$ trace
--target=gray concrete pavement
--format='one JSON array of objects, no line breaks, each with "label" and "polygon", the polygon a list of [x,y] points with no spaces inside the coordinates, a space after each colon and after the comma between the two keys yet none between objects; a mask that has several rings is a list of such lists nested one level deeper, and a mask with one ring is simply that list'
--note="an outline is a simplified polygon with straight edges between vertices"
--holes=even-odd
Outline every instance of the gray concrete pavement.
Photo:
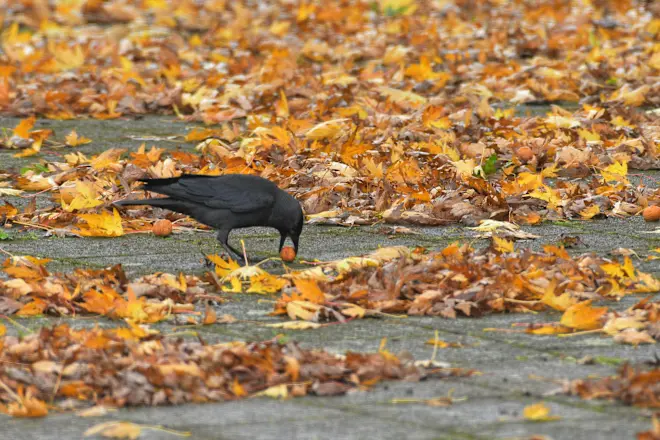
[{"label": "gray concrete pavement", "polygon": [[[0,439],[78,439],[86,429],[102,421],[125,420],[191,432],[194,439],[510,439],[542,434],[554,439],[628,439],[650,427],[650,411],[603,401],[585,401],[559,394],[546,394],[559,388],[561,380],[612,375],[622,362],[646,363],[660,355],[657,346],[631,347],[597,335],[566,338],[483,331],[487,328],[510,329],[513,322],[556,322],[559,313],[493,315],[475,319],[448,320],[440,318],[370,319],[302,331],[269,328],[264,325],[279,320],[268,315],[272,305],[257,301],[264,296],[227,294],[225,302],[217,306],[218,314],[230,314],[239,319],[237,323],[196,328],[207,341],[256,340],[285,334],[307,347],[319,347],[335,352],[377,350],[381,338],[387,337],[390,352],[409,351],[419,360],[431,357],[432,347],[424,343],[437,332],[442,340],[463,343],[463,347],[438,350],[438,360],[449,362],[452,366],[476,369],[483,374],[469,378],[427,381],[422,383],[382,383],[370,391],[331,398],[309,397],[279,401],[261,398],[225,403],[168,407],[123,409],[102,418],[81,418],[69,413],[52,415],[40,420],[15,419],[0,415]],[[78,266],[102,267],[121,262],[131,276],[157,271],[202,273],[201,255],[218,249],[213,234],[200,232],[176,234],[164,239],[148,235],[133,235],[114,239],[44,238],[40,232],[21,233],[10,231],[12,239],[0,242],[0,246],[8,252],[52,258],[51,270],[67,270]],[[650,249],[660,247],[660,235],[644,234],[655,227],[638,218],[556,223],[524,228],[541,238],[516,244],[537,249],[548,243],[555,243],[562,233],[580,237],[582,244],[569,251],[576,254],[594,252],[603,255],[618,247],[631,248],[643,258],[635,263],[640,269],[660,275],[660,261],[644,261]],[[422,245],[434,250],[456,240],[473,240],[475,233],[459,226],[439,228],[413,228],[421,234],[385,238],[375,227],[353,228],[309,226],[301,239],[301,258],[326,260],[360,254],[387,245]],[[142,141],[116,137],[125,123],[132,133],[163,136],[184,133],[184,124],[152,118],[136,121],[66,121],[56,123],[57,134],[63,136],[72,128],[96,141],[80,150],[91,152],[118,146],[137,147]],[[244,238],[249,251],[260,258],[276,254],[277,233],[256,229],[237,232],[235,238]],[[522,419],[524,406],[543,400],[561,420],[536,424]],[[22,325],[32,328],[66,321],[75,326],[114,325],[107,319],[32,318],[19,320]],[[432,407],[422,403],[394,404],[392,398],[422,399],[445,396],[451,392],[455,398],[467,398],[448,407]],[[26,166],[26,159],[12,159],[10,153],[0,150],[1,168]],[[144,431],[143,439],[178,438],[160,431]],[[607,305],[623,309],[642,298],[638,296]],[[164,332],[173,331],[174,323],[166,322],[153,326]],[[164,140],[146,144],[171,147],[177,144]],[[0,126],[12,127],[15,121],[0,120]],[[590,365],[580,361],[588,355],[596,360]]]}]

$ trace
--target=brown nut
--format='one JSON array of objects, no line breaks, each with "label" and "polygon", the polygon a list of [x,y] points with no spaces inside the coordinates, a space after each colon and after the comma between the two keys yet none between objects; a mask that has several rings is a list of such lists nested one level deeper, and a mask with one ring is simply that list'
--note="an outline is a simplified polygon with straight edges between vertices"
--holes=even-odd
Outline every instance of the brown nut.
[{"label": "brown nut", "polygon": [[642,213],[643,216],[646,222],[654,222],[660,220],[660,206],[649,206],[643,210]]},{"label": "brown nut", "polygon": [[170,235],[172,232],[172,222],[166,219],[162,219],[155,222],[152,228],[153,233],[157,236],[165,237]]}]

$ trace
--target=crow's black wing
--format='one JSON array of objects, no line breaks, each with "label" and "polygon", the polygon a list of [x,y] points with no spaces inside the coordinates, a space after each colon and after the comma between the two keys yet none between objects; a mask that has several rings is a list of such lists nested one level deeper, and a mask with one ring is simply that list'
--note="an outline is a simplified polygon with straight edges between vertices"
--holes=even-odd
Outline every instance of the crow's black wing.
[{"label": "crow's black wing", "polygon": [[216,176],[218,177],[185,175],[179,178],[165,179],[153,179],[145,180],[145,190],[160,193],[176,199],[190,201],[202,204],[212,208],[223,209],[228,209],[236,213],[244,213],[271,208],[275,200],[274,192],[275,186],[269,181],[252,176],[234,175]]}]

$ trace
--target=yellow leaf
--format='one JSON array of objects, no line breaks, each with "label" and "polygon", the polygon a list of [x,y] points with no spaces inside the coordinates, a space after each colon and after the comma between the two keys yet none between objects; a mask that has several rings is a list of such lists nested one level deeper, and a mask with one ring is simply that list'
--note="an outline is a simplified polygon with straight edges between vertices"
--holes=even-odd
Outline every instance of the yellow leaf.
[{"label": "yellow leaf", "polygon": [[363,308],[355,304],[348,304],[346,307],[342,308],[341,313],[346,316],[353,318],[362,318],[365,316],[366,310]]},{"label": "yellow leaf", "polygon": [[366,172],[367,176],[373,179],[381,179],[384,175],[383,164],[382,162],[377,164],[371,157],[367,157],[362,160],[362,163]]},{"label": "yellow leaf", "polygon": [[222,286],[222,291],[226,292],[237,293],[241,293],[242,291],[242,285],[241,281],[237,278],[236,277],[232,277],[227,280],[231,283],[229,287],[225,285]]},{"label": "yellow leaf", "polygon": [[391,13],[407,15],[414,13],[417,8],[416,4],[417,0],[379,0],[381,10],[387,13]]},{"label": "yellow leaf", "polygon": [[215,272],[219,277],[223,278],[228,275],[235,270],[240,268],[240,265],[234,260],[230,258],[227,260],[225,260],[218,255],[207,255],[206,258],[212,262],[215,266]]},{"label": "yellow leaf", "polygon": [[201,368],[197,364],[190,362],[192,363],[177,363],[156,365],[161,374],[166,375],[174,374],[177,375],[186,375],[196,377],[202,377],[204,374]]},{"label": "yellow leaf", "polygon": [[460,176],[465,177],[471,177],[475,168],[476,164],[473,159],[468,159],[466,160],[452,161],[451,163],[455,166],[457,171]]},{"label": "yellow leaf", "polygon": [[430,339],[426,341],[426,344],[432,345],[439,348],[447,348],[450,346],[447,342],[437,339],[433,338],[435,339]]},{"label": "yellow leaf", "polygon": [[572,332],[571,328],[559,325],[552,323],[554,324],[546,324],[539,326],[535,326],[526,330],[526,333],[530,334],[541,335],[546,335],[563,334]]},{"label": "yellow leaf", "polygon": [[502,109],[500,108],[496,109],[495,113],[493,117],[497,120],[504,119],[510,119],[514,117],[515,115],[515,111],[516,111],[515,107],[511,107],[513,108],[506,109]]},{"label": "yellow leaf", "polygon": [[641,329],[646,327],[647,323],[643,321],[643,318],[634,316],[636,317],[616,317],[609,320],[607,322],[603,328],[604,332],[612,336],[613,336],[626,329]]},{"label": "yellow leaf", "polygon": [[0,337],[4,336],[6,333],[6,327],[2,324],[0,324]]},{"label": "yellow leaf", "polygon": [[278,385],[272,386],[261,392],[254,394],[254,396],[261,396],[268,397],[276,399],[285,399],[289,396],[287,384],[280,384]]},{"label": "yellow leaf", "polygon": [[116,165],[120,157],[126,150],[122,149],[111,148],[107,150],[95,157],[91,160],[91,164],[94,169],[100,171],[109,168],[118,166]]},{"label": "yellow leaf", "polygon": [[[61,199],[60,201],[62,206],[65,211],[70,212],[77,210],[92,208],[103,204],[102,200],[98,200],[99,195],[91,183],[80,181],[75,181],[75,189],[62,187],[60,189]],[[67,197],[70,201],[69,203],[65,202]]]},{"label": "yellow leaf", "polygon": [[340,210],[336,209],[334,210],[330,210],[324,211],[314,214],[310,214],[306,216],[308,221],[309,220],[319,218],[333,218],[338,216],[343,212]]},{"label": "yellow leaf", "polygon": [[579,136],[589,142],[589,141],[593,142],[601,140],[600,136],[598,133],[590,131],[586,129],[578,129],[578,132]]},{"label": "yellow leaf", "polygon": [[425,342],[426,344],[435,346],[435,347],[443,349],[446,348],[461,348],[464,346],[460,343],[448,342],[438,339],[437,338],[430,339]]},{"label": "yellow leaf", "polygon": [[557,128],[574,128],[582,126],[579,121],[575,119],[569,117],[558,115],[552,115],[545,119],[546,124],[550,125]]},{"label": "yellow leaf", "polygon": [[279,291],[289,283],[286,280],[277,276],[271,275],[266,273],[264,274],[258,275],[250,279],[250,286],[247,291],[247,293],[270,294],[275,293]]},{"label": "yellow leaf", "polygon": [[382,62],[387,65],[396,64],[401,63],[404,59],[406,55],[410,50],[409,48],[399,45],[394,46],[388,46],[383,57]]},{"label": "yellow leaf", "polygon": [[492,237],[493,241],[494,249],[502,253],[509,253],[514,252],[514,242],[495,236]]},{"label": "yellow leaf", "polygon": [[[0,187],[0,195],[5,196],[18,196],[24,192],[23,190],[10,188],[4,188]],[[16,210],[16,213],[12,215],[14,215],[18,212]]]},{"label": "yellow leaf", "polygon": [[298,319],[306,321],[310,321],[314,319],[316,312],[321,306],[311,302],[307,301],[291,301],[287,303],[286,308],[287,313],[290,319],[294,320]]},{"label": "yellow leaf", "polygon": [[321,327],[321,324],[313,322],[299,321],[288,321],[288,322],[269,324],[268,323],[267,327],[279,328],[291,330],[297,330],[316,329]]},{"label": "yellow leaf", "polygon": [[554,278],[545,290],[544,295],[541,299],[543,303],[558,311],[564,311],[577,303],[577,299],[574,298],[571,294],[567,292],[561,295],[557,296],[555,293],[556,284],[556,280]]},{"label": "yellow leaf", "polygon": [[660,291],[660,279],[659,279],[648,273],[638,272],[637,278],[639,282],[634,286],[634,291],[640,293],[649,293],[656,292]]},{"label": "yellow leaf", "polygon": [[650,89],[650,85],[643,85],[631,91],[628,87],[624,87],[616,91],[611,98],[611,100],[622,100],[625,105],[637,107],[642,105],[646,101],[646,96]]},{"label": "yellow leaf", "polygon": [[521,228],[517,225],[509,222],[504,221],[500,221],[489,219],[480,221],[479,226],[469,228],[469,229],[481,232],[494,232],[500,230],[513,232],[518,230]]},{"label": "yellow leaf", "polygon": [[345,122],[350,119],[345,118],[341,118],[323,122],[316,125],[308,130],[305,134],[306,139],[311,140],[317,140],[328,139],[336,137],[345,127]]},{"label": "yellow leaf", "polygon": [[38,298],[34,298],[34,300],[24,305],[16,312],[16,316],[22,317],[39,315],[43,314],[44,311],[48,305],[46,302]]},{"label": "yellow leaf", "polygon": [[[635,126],[631,124],[628,120],[625,119],[621,116],[619,115],[611,119],[612,126],[620,127],[635,128]],[[658,52],[657,55],[660,55],[660,52]]]},{"label": "yellow leaf", "polygon": [[69,146],[74,147],[92,142],[91,139],[86,138],[82,136],[79,137],[77,133],[74,128],[65,138],[66,144]]},{"label": "yellow leaf", "polygon": [[516,179],[516,183],[524,190],[533,190],[543,186],[543,175],[527,172],[521,172]]},{"label": "yellow leaf", "polygon": [[601,212],[599,206],[594,204],[586,208],[579,212],[580,216],[584,219],[590,219]]},{"label": "yellow leaf", "polygon": [[41,143],[39,142],[40,143],[35,142],[30,148],[25,148],[27,149],[22,150],[22,152],[14,154],[13,157],[17,158],[30,157],[35,155],[39,153],[40,151]]},{"label": "yellow leaf", "polygon": [[615,161],[615,163],[606,167],[600,171],[601,175],[606,182],[610,182],[614,181],[623,183],[628,184],[628,181],[626,177],[628,172],[628,167],[626,161]]},{"label": "yellow leaf", "polygon": [[209,325],[215,323],[217,320],[217,315],[215,309],[207,304],[202,322],[205,325]]},{"label": "yellow leaf", "polygon": [[625,274],[619,263],[613,262],[611,263],[607,263],[603,264],[600,266],[601,268],[604,272],[612,277],[617,278],[623,278]]},{"label": "yellow leaf", "polygon": [[528,420],[537,422],[541,422],[558,420],[561,418],[558,416],[550,416],[550,410],[543,402],[539,402],[539,403],[531,405],[525,407],[523,411],[523,416]]},{"label": "yellow leaf", "polygon": [[107,211],[100,214],[80,214],[79,217],[88,223],[86,225],[80,225],[77,232],[81,235],[86,236],[118,237],[124,235],[121,218],[117,210],[113,208],[113,213],[111,214]]},{"label": "yellow leaf", "polygon": [[33,127],[36,121],[36,116],[31,116],[31,117],[21,120],[17,126],[13,129],[13,135],[26,139],[30,138],[29,132]]},{"label": "yellow leaf", "polygon": [[551,189],[551,188],[544,185],[543,187],[535,190],[526,196],[538,199],[548,202],[548,207],[550,208],[555,207],[561,202],[561,198],[556,190]]},{"label": "yellow leaf", "polygon": [[378,353],[382,356],[387,360],[392,361],[398,361],[398,358],[388,350],[386,348],[387,338],[383,337],[380,342],[379,346]]},{"label": "yellow leaf", "polygon": [[552,178],[557,177],[557,165],[558,164],[554,163],[550,166],[548,166],[541,171],[540,175],[544,178]]},{"label": "yellow leaf", "polygon": [[447,72],[435,72],[427,57],[421,56],[419,64],[412,64],[405,69],[405,75],[411,77],[417,81],[420,82],[427,80],[438,81],[442,87],[451,77]]},{"label": "yellow leaf", "polygon": [[316,281],[312,279],[306,279],[294,278],[294,283],[299,293],[297,299],[308,301],[317,304],[321,304],[325,302],[325,296],[319,287]]},{"label": "yellow leaf", "polygon": [[276,21],[270,26],[269,31],[275,35],[279,37],[283,37],[288,33],[291,23],[287,21]]},{"label": "yellow leaf", "polygon": [[246,280],[251,279],[255,277],[262,276],[268,273],[256,265],[246,265],[238,268],[232,271],[228,276],[237,278],[241,280]]},{"label": "yellow leaf", "polygon": [[377,88],[379,93],[385,96],[393,101],[398,104],[410,104],[414,107],[418,107],[427,102],[427,98],[416,93],[383,86]]},{"label": "yellow leaf", "polygon": [[[275,104],[275,108],[277,116],[284,118],[288,118],[290,113],[287,98],[283,90],[281,88],[280,93],[280,98]],[[290,24],[287,22],[281,22],[283,23]]]},{"label": "yellow leaf", "polygon": [[134,440],[138,439],[141,434],[142,429],[141,426],[130,422],[104,422],[88,429],[84,432],[84,436],[87,437],[96,435],[100,435],[105,438],[122,439]]},{"label": "yellow leaf", "polygon": [[601,328],[603,327],[602,319],[608,311],[608,307],[591,307],[591,299],[574,305],[568,308],[564,313],[560,321],[561,324],[568,327],[579,330],[591,330]]},{"label": "yellow leaf", "polygon": [[28,417],[33,418],[46,416],[48,413],[48,408],[45,402],[31,396],[29,392],[24,396],[20,398],[20,391],[19,394],[20,400],[4,405],[0,404],[0,411],[15,417]]},{"label": "yellow leaf", "polygon": [[108,407],[101,405],[96,405],[96,406],[89,408],[76,412],[76,415],[80,417],[99,417],[104,416],[111,412],[115,412],[118,410],[115,408]]},{"label": "yellow leaf", "polygon": [[238,378],[235,377],[231,387],[231,390],[235,396],[239,397],[243,397],[247,395],[248,394],[245,390],[243,386],[239,383]]},{"label": "yellow leaf", "polygon": [[630,257],[626,256],[624,258],[624,263],[621,267],[627,277],[634,281],[638,278],[635,275],[635,269],[632,263],[632,261]]}]

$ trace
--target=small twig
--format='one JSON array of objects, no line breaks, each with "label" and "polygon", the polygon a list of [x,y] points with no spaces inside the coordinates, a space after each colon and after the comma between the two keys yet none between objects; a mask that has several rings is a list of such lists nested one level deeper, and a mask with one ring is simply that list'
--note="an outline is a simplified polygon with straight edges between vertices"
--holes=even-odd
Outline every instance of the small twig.
[{"label": "small twig", "polygon": [[48,227],[31,223],[16,221],[17,220],[12,220],[12,223],[33,227],[49,231],[56,229],[54,228]]},{"label": "small twig", "polygon": [[[164,334],[163,337],[167,337],[167,338],[171,337],[188,336],[192,336],[196,337],[198,336],[198,332],[194,331],[179,331],[171,333],[167,334]],[[192,325],[195,327],[201,326],[202,325],[197,324]]]},{"label": "small twig", "polygon": [[0,315],[0,318],[5,319],[10,322],[14,326],[19,328],[23,331],[27,333],[33,333],[35,332],[31,329],[20,324],[13,319],[9,317],[6,315]]},{"label": "small twig", "polygon": [[260,265],[266,262],[271,261],[281,261],[281,258],[277,257],[270,257],[260,261],[254,265],[255,267]]},{"label": "small twig", "polygon": [[14,255],[7,251],[2,248],[0,248],[0,252],[1,252],[10,257],[11,258],[15,258],[15,255]]},{"label": "small twig", "polygon": [[541,302],[543,301],[537,300],[519,300],[508,298],[503,298],[504,301],[508,302],[524,304],[536,304]]},{"label": "small twig", "polygon": [[13,398],[17,401],[21,403],[23,403],[23,402],[20,396],[18,395],[10,388],[0,379],[0,387],[1,387]]},{"label": "small twig", "polygon": [[52,187],[45,189],[35,193],[31,193],[27,195],[19,195],[20,198],[28,199],[29,198],[34,198],[37,196],[46,192],[52,191],[56,187]]},{"label": "small twig", "polygon": [[245,265],[248,266],[249,266],[249,263],[246,252],[245,244],[243,239],[240,240],[243,252],[244,259],[245,261]]},{"label": "small twig", "polygon": [[590,330],[579,332],[563,334],[558,334],[557,337],[570,337],[579,336],[587,334],[601,333],[604,331],[601,329],[597,329],[593,330]]},{"label": "small twig", "polygon": [[62,374],[64,368],[61,368],[56,382],[53,389],[50,401],[51,406],[52,405],[56,396],[58,391],[61,384]]}]

